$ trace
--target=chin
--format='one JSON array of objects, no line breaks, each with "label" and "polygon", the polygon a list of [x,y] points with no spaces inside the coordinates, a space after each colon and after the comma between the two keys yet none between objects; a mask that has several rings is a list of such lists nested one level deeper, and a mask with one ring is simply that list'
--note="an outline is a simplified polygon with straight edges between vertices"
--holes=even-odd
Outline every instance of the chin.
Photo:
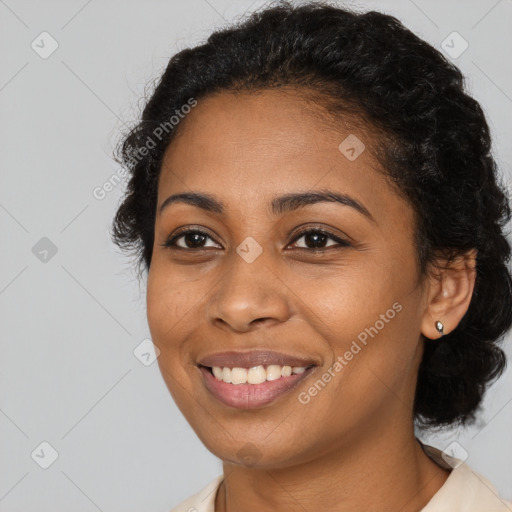
[{"label": "chin", "polygon": [[206,448],[214,455],[226,463],[232,464],[249,468],[260,469],[273,469],[289,467],[306,461],[309,458],[303,453],[297,452],[297,443],[288,438],[289,444],[285,445],[276,438],[276,443],[271,443],[268,439],[264,440],[250,440],[247,436],[241,435],[238,437],[226,437],[222,441],[201,439]]}]

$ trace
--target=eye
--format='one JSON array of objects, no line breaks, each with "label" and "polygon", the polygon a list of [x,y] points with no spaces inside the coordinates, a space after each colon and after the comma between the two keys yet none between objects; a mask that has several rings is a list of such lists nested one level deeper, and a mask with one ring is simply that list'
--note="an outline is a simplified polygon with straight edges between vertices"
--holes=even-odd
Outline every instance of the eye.
[{"label": "eye", "polygon": [[[162,246],[167,248],[178,249],[190,250],[191,251],[195,249],[202,249],[209,246],[202,245],[207,238],[213,240],[206,232],[195,229],[188,228],[169,238]],[[185,245],[181,245],[176,242],[182,238]]]},{"label": "eye", "polygon": [[[298,247],[299,249],[323,250],[332,247],[348,247],[352,245],[349,242],[327,231],[316,228],[312,228],[303,231],[294,239],[293,243],[295,243],[303,237],[305,242],[305,247]],[[328,239],[330,239],[337,243],[329,246],[324,245]]]},{"label": "eye", "polygon": [[[316,228],[310,228],[299,233],[291,243],[295,245],[299,239],[304,238],[305,242],[305,246],[296,248],[301,250],[306,249],[313,251],[321,251],[334,246],[336,248],[352,246],[349,242],[327,231]],[[162,246],[173,249],[180,249],[188,251],[200,250],[212,246],[203,245],[207,239],[214,240],[208,233],[197,229],[187,228],[169,238]],[[329,239],[336,243],[324,246]],[[181,245],[178,241],[184,242]]]}]

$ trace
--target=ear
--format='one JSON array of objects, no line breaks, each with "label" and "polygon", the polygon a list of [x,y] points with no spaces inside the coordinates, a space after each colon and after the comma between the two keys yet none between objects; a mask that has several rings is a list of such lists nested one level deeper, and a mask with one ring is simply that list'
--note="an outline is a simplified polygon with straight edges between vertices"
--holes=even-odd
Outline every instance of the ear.
[{"label": "ear", "polygon": [[451,262],[441,258],[437,261],[439,267],[429,279],[426,307],[421,324],[421,332],[426,338],[433,339],[441,338],[441,334],[436,328],[436,321],[442,321],[444,328],[444,334],[447,334],[455,329],[469,307],[476,278],[476,262],[477,250],[473,249],[463,255],[459,256]]}]

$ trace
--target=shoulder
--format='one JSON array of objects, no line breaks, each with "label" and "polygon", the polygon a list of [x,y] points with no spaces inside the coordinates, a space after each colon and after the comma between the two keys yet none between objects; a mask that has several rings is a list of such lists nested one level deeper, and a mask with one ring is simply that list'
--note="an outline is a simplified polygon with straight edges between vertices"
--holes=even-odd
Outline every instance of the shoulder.
[{"label": "shoulder", "polygon": [[215,500],[217,491],[223,479],[223,475],[219,475],[206,486],[202,489],[172,509],[170,512],[214,512]]},{"label": "shoulder", "polygon": [[460,460],[442,453],[439,449],[425,446],[434,459],[438,461],[440,457],[453,468],[448,478],[444,484],[421,511],[422,512],[512,512],[512,502],[502,498],[491,482],[482,475],[473,470],[469,465]]}]

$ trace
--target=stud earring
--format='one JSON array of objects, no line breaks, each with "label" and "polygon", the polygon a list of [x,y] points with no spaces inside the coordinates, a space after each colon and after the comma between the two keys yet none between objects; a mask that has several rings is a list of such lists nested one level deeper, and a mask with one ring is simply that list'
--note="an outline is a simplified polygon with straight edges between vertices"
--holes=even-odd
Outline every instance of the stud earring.
[{"label": "stud earring", "polygon": [[438,321],[437,320],[436,325],[435,323],[436,328],[441,335],[441,337],[444,336],[444,331],[443,333],[444,326],[442,322]]}]

